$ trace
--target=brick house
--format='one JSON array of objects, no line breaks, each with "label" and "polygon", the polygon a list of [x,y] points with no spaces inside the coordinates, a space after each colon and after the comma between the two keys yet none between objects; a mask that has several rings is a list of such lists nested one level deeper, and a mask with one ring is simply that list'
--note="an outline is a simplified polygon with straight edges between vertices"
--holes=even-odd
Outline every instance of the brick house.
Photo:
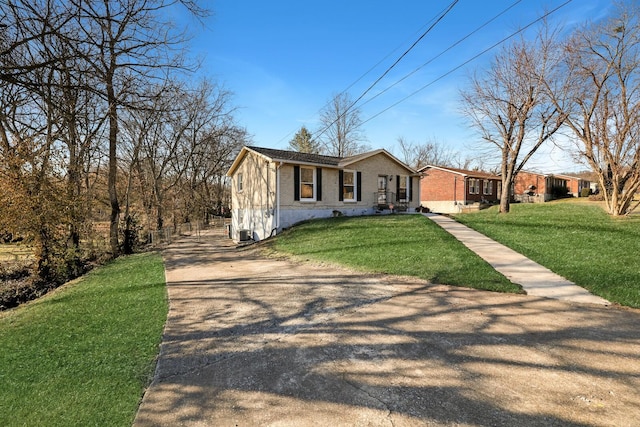
[{"label": "brick house", "polygon": [[343,158],[252,146],[245,146],[240,151],[227,173],[231,179],[232,235],[233,240],[262,240],[304,220],[342,215],[352,216],[397,211],[415,211],[419,204],[419,174],[414,170],[383,149]]},{"label": "brick house", "polygon": [[577,177],[559,174],[544,174],[526,171],[521,171],[515,176],[512,194],[515,201],[524,202],[545,202],[569,195],[575,197],[579,197],[583,188],[590,188],[590,181]]},{"label": "brick house", "polygon": [[486,172],[428,165],[418,170],[422,175],[420,185],[420,204],[433,212],[446,213],[457,213],[467,209],[477,209],[484,204],[494,204],[499,202],[502,182],[500,177]]},{"label": "brick house", "polygon": [[569,194],[573,195],[573,197],[581,197],[582,190],[586,188],[591,189],[591,181],[578,177],[567,175],[561,175],[557,174],[553,176],[555,177],[566,180],[566,187]]}]

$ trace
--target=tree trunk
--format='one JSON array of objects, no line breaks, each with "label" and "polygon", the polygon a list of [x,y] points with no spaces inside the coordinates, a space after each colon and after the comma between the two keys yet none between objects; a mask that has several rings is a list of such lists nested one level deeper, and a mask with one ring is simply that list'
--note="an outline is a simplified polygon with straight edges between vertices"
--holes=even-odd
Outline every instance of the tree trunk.
[{"label": "tree trunk", "polygon": [[[116,65],[112,63],[112,69],[107,74],[107,98],[109,105],[108,116],[109,114],[109,156],[108,179],[108,190],[111,209],[110,220],[110,248],[112,258],[116,258],[119,254],[119,219],[120,209],[118,201],[116,184],[117,168],[117,148],[118,122],[115,90],[113,84],[113,69]],[[112,55],[112,61],[114,60]]]},{"label": "tree trunk", "polygon": [[[499,212],[502,213],[509,213],[510,209],[510,196],[508,191],[503,191],[500,200],[500,208]],[[503,187],[504,189],[504,185],[503,183]]]}]

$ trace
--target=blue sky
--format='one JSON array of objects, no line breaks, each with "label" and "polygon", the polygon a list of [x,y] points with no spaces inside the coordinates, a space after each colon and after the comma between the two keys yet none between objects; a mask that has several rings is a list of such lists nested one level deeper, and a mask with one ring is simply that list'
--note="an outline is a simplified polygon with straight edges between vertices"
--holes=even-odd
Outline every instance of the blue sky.
[{"label": "blue sky", "polygon": [[[399,58],[450,4],[451,0],[296,0],[255,1],[251,0],[213,0],[205,3],[214,11],[203,27],[194,22],[192,29],[196,36],[192,44],[192,52],[203,57],[203,73],[216,80],[234,94],[233,103],[238,106],[237,121],[251,133],[254,145],[285,149],[293,136],[303,125],[313,132],[319,129],[319,112],[334,95],[347,90],[354,101]],[[396,142],[399,136],[414,142],[433,140],[459,151],[472,150],[477,138],[465,119],[459,112],[459,91],[465,84],[470,73],[487,65],[495,49],[457,70],[451,71],[495,43],[567,0],[460,0],[453,8],[359,103],[368,145],[373,149],[384,148],[399,156]],[[569,28],[588,19],[600,19],[612,6],[608,0],[574,0],[552,15],[551,23],[562,23]],[[532,169],[557,172],[575,169],[559,149],[540,154],[531,165]],[[512,5],[510,9],[474,35],[426,65],[435,56]],[[363,102],[412,72],[414,74],[368,103]],[[379,115],[384,110],[414,93],[411,97]]]}]

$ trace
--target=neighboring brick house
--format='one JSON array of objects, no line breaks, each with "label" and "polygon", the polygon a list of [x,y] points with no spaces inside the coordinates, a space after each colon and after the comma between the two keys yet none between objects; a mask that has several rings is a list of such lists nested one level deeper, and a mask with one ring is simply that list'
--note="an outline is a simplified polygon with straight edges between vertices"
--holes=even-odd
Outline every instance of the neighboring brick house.
[{"label": "neighboring brick house", "polygon": [[590,188],[590,181],[577,177],[559,174],[544,174],[526,171],[521,171],[515,176],[512,195],[514,200],[524,202],[545,202],[569,195],[579,198],[582,188]]},{"label": "neighboring brick house", "polygon": [[551,175],[525,171],[521,171],[516,174],[513,182],[512,195],[514,200],[524,202],[545,202],[552,199],[551,190],[554,183]]},{"label": "neighboring brick house", "polygon": [[578,177],[567,175],[562,175],[556,174],[555,177],[566,180],[566,187],[569,194],[573,195],[573,197],[581,197],[583,188],[591,189],[591,181]]},{"label": "neighboring brick house", "polygon": [[428,165],[418,170],[422,174],[420,186],[420,204],[433,212],[444,213],[456,213],[471,207],[478,207],[482,204],[494,204],[499,202],[501,191],[501,177],[481,171],[475,171],[446,167]]},{"label": "neighboring brick house", "polygon": [[244,146],[226,174],[232,179],[231,195],[232,207],[232,237],[236,240],[252,239],[261,240],[303,220],[341,215],[363,215],[400,210],[415,210],[419,205],[419,174],[386,151],[382,149],[344,158],[249,146]]}]

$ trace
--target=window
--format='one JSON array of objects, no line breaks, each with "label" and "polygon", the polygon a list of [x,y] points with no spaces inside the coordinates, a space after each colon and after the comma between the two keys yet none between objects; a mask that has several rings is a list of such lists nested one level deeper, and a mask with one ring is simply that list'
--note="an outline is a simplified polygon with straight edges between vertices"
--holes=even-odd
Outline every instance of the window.
[{"label": "window", "polygon": [[484,180],[483,185],[483,194],[485,195],[489,195],[493,194],[493,181],[489,180]]},{"label": "window", "polygon": [[397,192],[397,197],[398,201],[405,202],[407,201],[407,189],[408,187],[407,182],[409,177],[405,176],[399,176],[397,177],[398,181]]},{"label": "window", "polygon": [[344,170],[343,173],[343,184],[342,189],[343,201],[356,201],[356,172],[352,171]]},{"label": "window", "polygon": [[315,168],[300,167],[300,200],[315,200]]},{"label": "window", "polygon": [[479,189],[480,184],[480,180],[475,178],[470,178],[468,181],[469,188],[468,189],[468,193],[471,194],[479,194],[480,190]]},{"label": "window", "polygon": [[305,167],[296,165],[293,166],[294,176],[294,201],[322,201],[322,168]]},{"label": "window", "polygon": [[238,173],[237,176],[237,191],[242,191],[243,189],[243,175],[242,173]]}]

